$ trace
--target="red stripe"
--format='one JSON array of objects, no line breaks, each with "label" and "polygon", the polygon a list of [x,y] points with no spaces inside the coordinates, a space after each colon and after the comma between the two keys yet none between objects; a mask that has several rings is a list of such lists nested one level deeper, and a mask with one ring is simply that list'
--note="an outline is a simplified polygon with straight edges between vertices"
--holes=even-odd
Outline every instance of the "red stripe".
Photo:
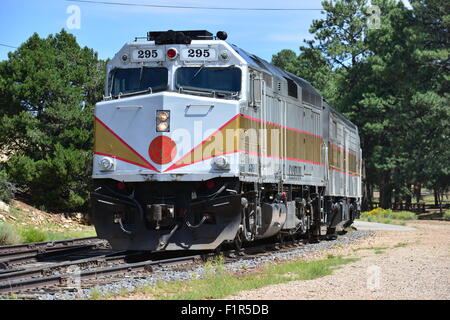
[{"label": "red stripe", "polygon": [[329,167],[330,169],[336,171],[340,173],[349,175],[354,176],[361,176],[358,174],[353,174],[349,172],[350,173],[345,172],[335,168],[331,167]]},{"label": "red stripe", "polygon": [[127,143],[120,137],[111,130],[106,124],[102,122],[99,118],[95,117],[96,120],[107,130],[118,139],[128,148],[134,153],[142,160],[146,163],[148,167],[146,167],[140,164],[135,163],[131,161],[123,159],[119,159],[121,160],[138,165],[142,167],[144,167],[154,171],[159,172],[157,169],[144,158],[135,150]]}]

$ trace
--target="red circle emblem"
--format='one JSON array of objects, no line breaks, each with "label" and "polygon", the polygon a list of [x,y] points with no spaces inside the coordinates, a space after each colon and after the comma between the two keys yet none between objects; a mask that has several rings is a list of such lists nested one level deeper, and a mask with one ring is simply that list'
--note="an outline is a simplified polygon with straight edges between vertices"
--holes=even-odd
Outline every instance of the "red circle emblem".
[{"label": "red circle emblem", "polygon": [[176,145],[174,141],[170,138],[166,136],[157,136],[151,143],[148,150],[150,158],[154,162],[158,164],[166,164],[170,162],[175,158],[177,151]]}]

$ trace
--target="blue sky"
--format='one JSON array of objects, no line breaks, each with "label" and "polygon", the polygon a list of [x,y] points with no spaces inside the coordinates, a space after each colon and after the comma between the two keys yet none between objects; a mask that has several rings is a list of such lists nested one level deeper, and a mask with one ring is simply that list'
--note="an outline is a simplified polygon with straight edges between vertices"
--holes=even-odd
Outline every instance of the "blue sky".
[{"label": "blue sky", "polygon": [[[1,23],[0,43],[17,47],[35,32],[42,37],[58,32],[63,28],[68,29],[66,23],[70,15],[66,11],[71,4],[79,6],[81,14],[81,22],[80,29],[67,30],[74,34],[81,45],[93,48],[99,52],[100,58],[112,57],[122,46],[125,42],[133,40],[137,36],[145,36],[147,31],[172,29],[177,30],[206,29],[214,34],[221,29],[228,33],[228,41],[237,45],[270,61],[272,55],[285,48],[289,48],[297,51],[304,38],[310,38],[308,30],[312,20],[321,17],[320,11],[257,12],[251,11],[226,11],[183,9],[171,9],[99,5],[69,2],[64,0],[0,0]],[[286,0],[277,2],[266,0],[229,0],[225,1],[201,0],[173,0],[169,1],[157,0],[133,0],[129,3],[144,3],[166,5],[232,7],[321,8],[320,0]],[[7,59],[7,52],[15,49],[0,47],[0,60]],[[111,0],[111,2],[127,2],[123,0]]]},{"label": "blue sky", "polygon": [[[180,9],[117,6],[71,2],[64,0],[0,0],[0,43],[17,47],[35,32],[44,37],[58,32],[63,28],[74,34],[81,45],[95,49],[102,59],[110,58],[120,49],[125,42],[133,40],[137,36],[145,36],[147,31],[155,30],[189,30],[206,29],[214,34],[221,29],[228,33],[228,41],[270,61],[273,54],[287,48],[297,51],[304,39],[310,39],[309,28],[313,19],[321,18],[321,11],[297,11],[269,12]],[[128,2],[161,5],[228,7],[289,8],[321,8],[320,0],[286,0],[282,1],[264,0],[229,0],[225,1],[203,0],[133,0]],[[71,14],[66,12],[70,5],[76,5],[81,9],[80,29],[68,29],[67,21]],[[0,46],[0,60],[7,60],[7,52],[15,49]],[[126,0],[109,0],[113,2],[127,2]]]}]

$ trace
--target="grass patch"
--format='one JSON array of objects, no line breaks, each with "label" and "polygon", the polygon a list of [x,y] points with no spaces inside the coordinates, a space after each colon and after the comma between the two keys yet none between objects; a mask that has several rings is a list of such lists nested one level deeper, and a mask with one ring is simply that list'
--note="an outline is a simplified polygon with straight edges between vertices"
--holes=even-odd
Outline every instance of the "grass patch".
[{"label": "grass patch", "polygon": [[447,221],[450,221],[450,209],[446,210],[443,214],[443,219]]},{"label": "grass patch", "polygon": [[7,245],[37,242],[52,241],[83,237],[96,236],[95,229],[91,226],[78,225],[74,224],[69,225],[65,228],[51,219],[45,220],[41,219],[39,223],[33,220],[36,215],[32,212],[26,211],[12,206],[8,216],[12,217],[11,222],[6,223],[0,222],[0,245]]},{"label": "grass patch", "polygon": [[416,214],[414,212],[406,211],[397,211],[391,213],[390,216],[392,219],[401,220],[416,220],[418,219]]},{"label": "grass patch", "polygon": [[18,244],[23,243],[23,240],[20,234],[15,227],[8,223],[4,222],[0,222],[0,245],[14,245]]},{"label": "grass patch", "polygon": [[92,289],[90,292],[90,299],[94,300],[98,300],[104,297],[104,295],[97,289]]},{"label": "grass patch", "polygon": [[409,243],[401,242],[399,243],[395,245],[394,244],[394,248],[403,247],[407,246],[408,244]]},{"label": "grass patch", "polygon": [[24,240],[24,243],[38,242],[42,242],[46,241],[46,233],[43,231],[34,228],[30,228],[28,229],[23,229],[20,233]]},{"label": "grass patch", "polygon": [[275,265],[264,266],[258,273],[242,276],[236,276],[224,270],[223,263],[215,261],[206,266],[206,275],[204,278],[190,281],[158,282],[155,286],[148,286],[137,289],[136,292],[148,294],[157,299],[185,299],[189,300],[210,299],[220,299],[237,293],[241,291],[261,288],[265,286],[297,280],[308,280],[313,279],[331,274],[333,270],[340,266],[358,260],[353,258],[345,258],[328,255],[326,259],[314,261],[295,261],[282,263]]},{"label": "grass patch", "polygon": [[55,241],[60,240],[76,238],[85,237],[95,236],[96,235],[95,231],[86,230],[78,231],[61,231],[43,230],[30,227],[23,228],[19,228],[21,236],[23,240],[22,243],[41,242]]},{"label": "grass patch", "polygon": [[366,247],[353,249],[354,251],[365,250],[373,250],[378,251],[390,248],[388,246],[384,246],[382,247]]},{"label": "grass patch", "polygon": [[393,211],[388,209],[377,208],[367,212],[362,212],[359,219],[364,221],[382,223],[390,224],[405,225],[405,220],[417,220],[418,218],[416,214],[412,212],[408,211]]},{"label": "grass patch", "polygon": [[[114,296],[114,293],[113,293],[109,291],[102,291],[97,288],[95,288],[90,291],[88,300],[102,300],[110,298]],[[121,289],[118,295],[125,296],[129,294],[128,290],[124,289]]]},{"label": "grass patch", "polygon": [[[389,246],[385,246],[375,247],[371,246],[373,247],[366,247],[353,249],[353,251],[366,250],[374,250],[374,253],[377,254],[382,254],[386,251],[385,250],[390,248]],[[400,242],[392,247],[393,248],[404,247],[408,245],[408,244],[404,242]]]}]

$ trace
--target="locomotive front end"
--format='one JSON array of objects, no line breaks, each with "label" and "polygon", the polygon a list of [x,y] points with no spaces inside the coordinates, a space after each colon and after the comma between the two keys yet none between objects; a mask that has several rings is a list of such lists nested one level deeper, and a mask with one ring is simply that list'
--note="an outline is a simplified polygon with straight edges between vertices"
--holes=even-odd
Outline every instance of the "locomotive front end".
[{"label": "locomotive front end", "polygon": [[98,236],[108,240],[113,248],[123,250],[145,250],[214,249],[222,243],[234,240],[240,224],[241,198],[239,191],[239,116],[240,104],[245,103],[246,75],[245,61],[224,41],[216,39],[207,31],[174,32],[150,32],[146,40],[127,43],[108,64],[104,100],[95,105],[95,132],[93,174],[94,186],[91,195],[94,223]]}]

